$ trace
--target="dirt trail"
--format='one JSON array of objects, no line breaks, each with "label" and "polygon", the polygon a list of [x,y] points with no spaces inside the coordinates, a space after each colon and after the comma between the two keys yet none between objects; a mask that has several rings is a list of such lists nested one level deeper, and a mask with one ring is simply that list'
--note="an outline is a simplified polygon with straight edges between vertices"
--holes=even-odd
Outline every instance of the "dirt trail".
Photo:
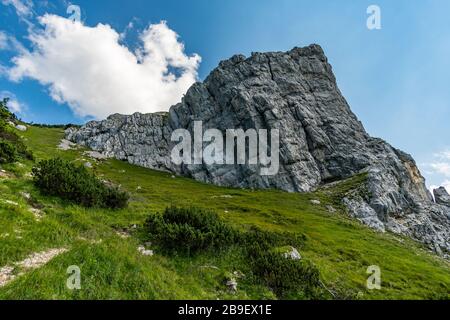
[{"label": "dirt trail", "polygon": [[12,265],[7,266],[0,268],[0,287],[4,286],[19,276],[24,274],[25,272],[42,267],[54,258],[59,255],[67,251],[67,248],[58,248],[32,254],[23,260]]}]

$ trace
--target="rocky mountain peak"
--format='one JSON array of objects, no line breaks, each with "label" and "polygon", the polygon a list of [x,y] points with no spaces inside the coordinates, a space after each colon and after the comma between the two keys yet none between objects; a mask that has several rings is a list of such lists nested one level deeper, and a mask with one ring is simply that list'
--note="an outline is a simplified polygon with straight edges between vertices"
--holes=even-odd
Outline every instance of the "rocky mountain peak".
[{"label": "rocky mountain peak", "polygon": [[[253,53],[249,58],[239,54],[220,63],[203,82],[194,84],[188,91],[180,103],[171,107],[169,113],[121,115],[114,115],[103,121],[91,122],[79,129],[69,129],[66,134],[68,139],[108,155],[150,168],[169,171],[191,177],[197,180],[224,186],[251,188],[275,188],[291,192],[309,192],[330,182],[342,180],[360,173],[365,173],[367,177],[364,194],[349,195],[342,200],[351,215],[369,226],[382,232],[389,231],[407,235],[425,243],[439,253],[450,251],[450,207],[434,204],[413,158],[380,139],[370,137],[351,109],[338,88],[332,68],[319,44],[302,48],[295,48],[287,52]],[[173,165],[170,156],[172,147],[171,134],[175,129],[185,129],[193,133],[195,121],[202,121],[203,130],[217,129],[224,133],[227,129],[277,129],[280,134],[279,143],[280,149],[279,172],[272,176],[263,176],[252,164],[224,165],[191,164]]]}]

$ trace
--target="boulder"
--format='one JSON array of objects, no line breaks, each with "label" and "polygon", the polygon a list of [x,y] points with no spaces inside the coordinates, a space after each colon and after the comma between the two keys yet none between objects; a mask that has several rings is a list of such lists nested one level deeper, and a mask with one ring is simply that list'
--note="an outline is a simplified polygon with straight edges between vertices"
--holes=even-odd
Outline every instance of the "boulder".
[{"label": "boulder", "polygon": [[290,247],[290,250],[284,253],[283,256],[288,259],[297,260],[301,260],[302,257],[301,256],[297,249],[293,247]]},{"label": "boulder", "polygon": [[24,125],[16,125],[15,128],[20,131],[26,131],[27,129],[28,128]]}]

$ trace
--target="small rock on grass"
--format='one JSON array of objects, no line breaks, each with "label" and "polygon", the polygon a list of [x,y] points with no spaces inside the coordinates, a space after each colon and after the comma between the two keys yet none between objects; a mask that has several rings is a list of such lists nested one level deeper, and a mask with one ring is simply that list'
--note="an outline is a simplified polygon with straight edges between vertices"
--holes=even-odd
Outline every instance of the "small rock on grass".
[{"label": "small rock on grass", "polygon": [[290,251],[286,252],[283,254],[285,258],[295,260],[301,260],[302,257],[301,256],[297,249],[293,247],[290,247]]},{"label": "small rock on grass", "polygon": [[105,160],[109,158],[108,156],[104,154],[97,151],[87,151],[82,154],[86,155],[88,157],[92,158],[96,160]]},{"label": "small rock on grass", "polygon": [[238,285],[237,281],[233,278],[228,280],[227,279],[226,285],[229,290],[233,292],[236,292],[237,290],[237,285]]},{"label": "small rock on grass", "polygon": [[124,231],[116,231],[116,234],[123,239],[129,238],[130,236],[130,234]]},{"label": "small rock on grass", "polygon": [[58,144],[58,149],[65,151],[74,149],[76,146],[76,144],[72,142],[65,139],[62,139],[60,142],[59,146]]},{"label": "small rock on grass", "polygon": [[31,194],[26,192],[20,192],[20,193],[26,200],[30,200],[31,198]]},{"label": "small rock on grass", "polygon": [[142,255],[147,256],[153,256],[153,250],[147,250],[144,246],[140,246],[139,245],[138,250]]},{"label": "small rock on grass", "polygon": [[23,132],[27,130],[27,127],[23,125],[18,125],[17,124],[16,129]]},{"label": "small rock on grass", "polygon": [[11,178],[10,174],[8,174],[5,170],[1,169],[0,172],[0,178],[8,179]]},{"label": "small rock on grass", "polygon": [[37,221],[40,221],[41,220],[43,216],[43,212],[39,209],[34,208],[30,208],[29,211],[30,212],[32,213]]}]

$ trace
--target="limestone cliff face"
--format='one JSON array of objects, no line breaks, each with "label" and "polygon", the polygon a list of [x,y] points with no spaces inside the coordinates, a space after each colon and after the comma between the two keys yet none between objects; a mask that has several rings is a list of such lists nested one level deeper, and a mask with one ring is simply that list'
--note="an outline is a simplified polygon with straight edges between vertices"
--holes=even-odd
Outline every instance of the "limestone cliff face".
[{"label": "limestone cliff face", "polygon": [[[360,172],[368,172],[367,197],[356,196],[343,199],[351,215],[373,228],[382,231],[387,230],[407,235],[422,241],[439,253],[450,252],[450,210],[448,206],[435,204],[412,157],[380,139],[370,137],[351,110],[338,88],[330,65],[320,46],[313,45],[285,52],[255,53],[248,58],[238,55],[220,63],[204,82],[193,85],[180,103],[172,107],[168,113],[123,115],[114,115],[103,121],[89,123],[80,129],[68,129],[67,134],[68,139],[109,155],[139,165],[154,169],[170,171],[192,177],[197,180],[225,186],[252,188],[276,188],[291,192],[307,192],[329,182],[343,179]],[[176,166],[171,162],[170,155],[173,144],[170,140],[173,130],[183,128],[193,131],[193,123],[198,120],[203,122],[203,129],[215,128],[224,132],[228,129],[278,129],[280,133],[280,168],[278,174],[273,176],[262,176],[253,165],[188,165]]]}]

